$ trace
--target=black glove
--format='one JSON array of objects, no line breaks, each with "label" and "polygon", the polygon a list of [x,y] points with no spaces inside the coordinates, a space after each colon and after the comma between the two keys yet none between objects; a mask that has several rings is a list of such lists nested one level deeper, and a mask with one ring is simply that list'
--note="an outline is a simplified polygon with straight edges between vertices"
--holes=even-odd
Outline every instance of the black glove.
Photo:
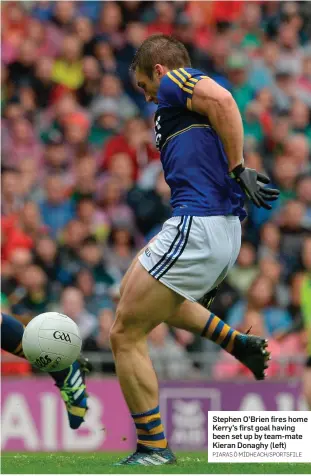
[{"label": "black glove", "polygon": [[266,188],[258,182],[260,182],[263,184],[268,184],[270,181],[268,177],[260,173],[253,169],[249,168],[244,168],[242,164],[240,164],[231,171],[230,176],[235,179],[247,196],[258,208],[262,207],[269,210],[272,208],[266,201],[273,201],[278,199],[280,191],[276,189]]}]

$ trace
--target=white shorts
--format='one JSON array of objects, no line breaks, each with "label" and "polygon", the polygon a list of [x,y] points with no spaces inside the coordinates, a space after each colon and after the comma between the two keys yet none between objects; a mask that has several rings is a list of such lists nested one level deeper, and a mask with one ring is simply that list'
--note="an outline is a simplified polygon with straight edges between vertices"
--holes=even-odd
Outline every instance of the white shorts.
[{"label": "white shorts", "polygon": [[239,218],[234,216],[215,216],[201,217],[179,216],[172,218],[165,222],[160,232],[139,257],[140,262],[153,277],[182,296],[193,302],[198,300],[221,283],[237,259],[241,244],[241,227]]}]

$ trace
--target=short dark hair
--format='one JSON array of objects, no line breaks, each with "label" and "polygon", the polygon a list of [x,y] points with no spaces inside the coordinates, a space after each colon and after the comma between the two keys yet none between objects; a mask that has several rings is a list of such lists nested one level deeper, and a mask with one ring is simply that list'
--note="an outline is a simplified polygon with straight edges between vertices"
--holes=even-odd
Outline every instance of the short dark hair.
[{"label": "short dark hair", "polygon": [[131,72],[138,69],[144,73],[150,78],[152,78],[153,70],[154,66],[158,63],[168,67],[170,70],[182,67],[191,67],[191,61],[187,50],[183,44],[173,37],[162,34],[156,34],[147,38],[138,49],[134,57],[130,67]]}]

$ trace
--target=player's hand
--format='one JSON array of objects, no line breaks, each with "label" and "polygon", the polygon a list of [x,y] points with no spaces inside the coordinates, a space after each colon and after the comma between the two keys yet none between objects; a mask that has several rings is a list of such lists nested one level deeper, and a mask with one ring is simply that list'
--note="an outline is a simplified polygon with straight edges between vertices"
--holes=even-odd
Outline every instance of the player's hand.
[{"label": "player's hand", "polygon": [[262,207],[268,210],[272,208],[267,202],[276,200],[279,196],[279,190],[270,188],[265,188],[263,184],[267,184],[271,181],[267,176],[263,174],[258,172],[254,169],[249,168],[245,168],[240,164],[231,171],[230,176],[236,180],[239,184],[247,196],[258,208]]}]

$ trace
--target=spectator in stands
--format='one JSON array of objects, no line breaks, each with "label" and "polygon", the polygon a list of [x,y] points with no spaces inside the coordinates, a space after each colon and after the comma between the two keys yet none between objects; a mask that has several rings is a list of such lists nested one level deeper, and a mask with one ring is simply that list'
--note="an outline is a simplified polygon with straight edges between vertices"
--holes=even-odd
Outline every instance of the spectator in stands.
[{"label": "spectator in stands", "polygon": [[242,244],[239,256],[238,257],[236,265],[228,274],[228,283],[232,285],[240,294],[245,295],[249,289],[250,285],[257,275],[259,271],[258,266],[256,263],[256,250],[254,246],[249,242],[244,241]]},{"label": "spectator in stands", "polygon": [[182,345],[176,342],[170,334],[167,325],[164,323],[156,327],[149,335],[149,353],[158,376],[163,379],[178,379],[187,377],[188,378],[194,375],[194,370],[191,361]]},{"label": "spectator in stands", "polygon": [[131,190],[128,195],[128,202],[135,214],[137,226],[140,232],[145,236],[147,241],[153,237],[160,229],[162,223],[171,216],[170,195],[170,190],[165,181],[163,172],[161,171],[157,173],[154,186],[151,190],[144,190],[140,187],[136,187]]},{"label": "spectator in stands", "polygon": [[81,337],[84,340],[90,336],[97,330],[98,326],[96,317],[88,312],[85,308],[84,298],[82,292],[78,289],[74,287],[67,287],[63,292],[61,296],[61,304],[60,311],[64,313],[65,315],[69,315],[76,323],[78,325]]},{"label": "spectator in stands", "polygon": [[41,180],[42,178],[41,174],[38,174],[38,169],[37,165],[35,161],[32,157],[27,157],[18,165],[19,177],[19,181],[18,181],[20,193],[27,201],[31,201],[38,202],[43,199],[43,192],[41,184]]},{"label": "spectator in stands", "polygon": [[247,58],[244,53],[240,52],[233,52],[229,57],[227,61],[228,77],[231,83],[231,92],[239,108],[239,109],[243,119],[244,117],[247,105],[251,102],[255,95],[254,91],[251,87],[248,81],[248,74],[247,70],[248,62]]},{"label": "spectator in stands", "polygon": [[79,16],[74,19],[74,30],[76,34],[83,46],[83,56],[85,57],[92,56],[94,52],[95,38],[94,26],[92,22],[89,17],[83,16]]},{"label": "spectator in stands", "polygon": [[114,47],[120,46],[122,40],[122,36],[120,31],[122,24],[122,15],[120,6],[115,2],[109,2],[102,4],[102,8],[100,13],[99,22],[98,28],[101,35],[108,39],[110,44]]},{"label": "spectator in stands", "polygon": [[108,217],[112,224],[116,219],[121,218],[128,223],[135,224],[135,219],[132,211],[130,207],[125,203],[122,189],[120,181],[116,176],[112,177],[109,177],[104,180],[98,182],[98,188],[97,197],[100,207],[104,210]]},{"label": "spectator in stands", "polygon": [[296,179],[298,175],[299,171],[297,166],[289,156],[284,156],[279,155],[275,160],[274,165],[273,175],[276,181],[276,183],[280,191],[280,205],[284,204],[287,200],[295,198],[295,187]]},{"label": "spectator in stands", "polygon": [[61,287],[61,265],[60,258],[57,246],[55,242],[47,235],[41,237],[37,240],[34,252],[34,263],[42,269],[45,273],[48,278],[51,295],[51,299],[54,301],[59,298]]},{"label": "spectator in stands", "polygon": [[[294,133],[301,134],[305,134],[306,137],[309,143],[309,152],[311,145],[311,133],[310,114],[309,109],[307,104],[300,100],[296,100],[293,104],[290,113],[290,117],[292,125],[292,129]],[[311,95],[311,87],[310,89],[310,97]],[[311,65],[311,58],[310,60],[309,60]]]},{"label": "spectator in stands", "polygon": [[84,107],[89,107],[92,101],[99,92],[100,82],[100,73],[99,64],[97,60],[92,56],[86,56],[83,60],[83,72],[84,80],[82,85],[77,91],[77,97],[80,104]]},{"label": "spectator in stands", "polygon": [[259,275],[252,283],[247,295],[247,300],[241,300],[236,303],[229,312],[227,321],[229,325],[234,327],[242,332],[247,330],[244,326],[244,317],[248,311],[256,311],[261,318],[263,329],[264,329],[261,335],[271,336],[276,339],[281,337],[286,334],[292,325],[292,320],[290,315],[287,310],[283,309],[277,307],[275,299],[275,285],[271,279],[267,276]]},{"label": "spectator in stands", "polygon": [[268,38],[264,41],[262,50],[260,50],[261,53],[259,57],[255,57],[252,63],[250,73],[249,82],[256,92],[266,87],[270,88],[274,85],[275,81],[275,67],[276,69],[279,53],[279,47],[277,43]]},{"label": "spectator in stands", "polygon": [[31,40],[27,39],[22,41],[19,48],[19,54],[17,60],[9,64],[8,69],[9,77],[9,81],[13,87],[15,92],[18,93],[20,87],[24,85],[31,85],[34,79],[35,63],[37,56],[37,47],[35,43]]},{"label": "spectator in stands", "polygon": [[308,229],[310,229],[311,227],[311,175],[303,175],[298,179],[297,184],[297,196],[298,200],[306,206],[306,210],[305,215],[303,219],[303,226]]},{"label": "spectator in stands", "polygon": [[22,297],[16,303],[12,305],[12,312],[24,318],[30,318],[30,319],[36,315],[49,311],[50,299],[49,289],[47,276],[39,266],[33,265],[29,265],[23,272],[21,276],[21,280],[24,292]]},{"label": "spectator in stands", "polygon": [[78,89],[83,83],[83,73],[81,57],[82,49],[81,43],[78,37],[74,35],[69,35],[64,38],[61,56],[55,61],[53,66],[52,77],[55,82],[56,83],[73,90]]},{"label": "spectator in stands", "polygon": [[77,217],[81,223],[83,223],[87,229],[88,234],[93,236],[100,242],[106,241],[110,231],[110,223],[108,218],[105,212],[97,207],[96,204],[92,198],[86,196],[80,199],[77,203]]},{"label": "spectator in stands", "polygon": [[300,331],[304,328],[303,318],[301,310],[301,298],[302,290],[304,279],[304,272],[298,272],[291,277],[290,282],[290,298],[289,303],[287,308],[292,318],[292,324],[293,332]]},{"label": "spectator in stands", "polygon": [[100,35],[102,36],[97,37],[95,42],[94,53],[95,51],[95,56],[99,64],[102,73],[111,74],[115,74],[117,70],[118,65],[113,51],[112,45],[108,41],[107,37],[104,35]]},{"label": "spectator in stands", "polygon": [[5,167],[1,172],[1,194],[2,192],[1,208],[2,214],[9,215],[18,211],[22,206],[23,202],[22,198],[19,194],[19,173],[17,169]]},{"label": "spectator in stands", "polygon": [[7,142],[4,146],[5,159],[4,161],[5,165],[11,165],[15,167],[19,165],[25,158],[32,158],[36,163],[37,168],[39,168],[42,157],[42,148],[38,141],[31,123],[26,118],[19,118],[13,122],[9,137]]},{"label": "spectator in stands", "polygon": [[280,231],[276,224],[270,222],[266,222],[261,229],[261,235],[260,239],[261,243],[258,250],[258,254],[259,260],[267,256],[277,259],[280,259],[280,242],[281,238]]},{"label": "spectator in stands", "polygon": [[21,227],[20,222],[18,215],[13,215],[9,216],[3,216],[1,223],[2,241],[1,246],[2,258],[3,264],[9,260],[12,253],[15,249],[22,249],[31,250],[34,243],[32,237]]},{"label": "spectator in stands", "polygon": [[111,156],[107,169],[110,176],[118,179],[124,193],[128,192],[130,190],[134,187],[135,183],[135,170],[134,165],[129,154],[124,152],[119,152]]},{"label": "spectator in stands", "polygon": [[263,257],[259,263],[259,271],[262,276],[266,276],[272,281],[275,288],[275,300],[277,305],[282,308],[288,306],[288,288],[282,280],[283,267],[281,262],[277,259],[271,256]]},{"label": "spectator in stands", "polygon": [[36,64],[33,82],[32,81],[34,91],[36,96],[36,102],[39,108],[42,109],[49,107],[51,103],[52,99],[52,94],[54,86],[54,83],[52,79],[53,65],[53,59],[49,56],[40,56]]},{"label": "spectator in stands", "polygon": [[85,268],[81,268],[76,277],[76,287],[81,290],[83,294],[86,308],[88,312],[89,312],[97,317],[99,316],[102,310],[107,308],[111,309],[113,308],[113,304],[106,291],[103,287],[96,287],[96,283],[94,277],[92,273],[89,269]]},{"label": "spectator in stands", "polygon": [[75,112],[67,115],[63,120],[63,125],[64,137],[70,149],[73,156],[74,157],[86,154],[91,150],[87,141],[90,129],[90,120],[84,112]]},{"label": "spectator in stands", "polygon": [[103,164],[103,168],[108,168],[113,156],[117,153],[125,153],[129,155],[134,165],[134,173],[135,180],[138,176],[139,169],[144,167],[150,162],[154,160],[158,160],[159,156],[151,142],[151,136],[143,120],[139,118],[134,118],[127,121],[124,127],[123,134],[114,137],[107,141],[105,145],[102,166]]},{"label": "spectator in stands", "polygon": [[112,326],[114,318],[113,312],[109,306],[107,306],[100,312],[99,319],[98,329],[96,333],[86,339],[83,344],[83,351],[90,352],[98,352],[103,359],[103,361],[100,367],[102,372],[107,373],[115,373],[115,366],[111,350],[110,343],[110,330]]},{"label": "spectator in stands", "polygon": [[48,231],[46,226],[42,223],[39,208],[36,202],[27,201],[24,206],[20,213],[19,223],[22,231],[34,240],[33,242],[41,236]]},{"label": "spectator in stands", "polygon": [[101,101],[101,107],[97,109],[93,116],[93,123],[90,131],[89,140],[90,144],[95,148],[101,150],[108,140],[119,132],[121,122],[119,109],[115,101],[108,98]]},{"label": "spectator in stands", "polygon": [[292,134],[285,142],[285,154],[291,157],[292,162],[297,166],[299,173],[307,172],[308,161],[310,154],[310,149],[307,138],[302,134]]},{"label": "spectator in stands", "polygon": [[[298,96],[301,100],[303,104],[310,108],[311,106],[311,73],[310,75],[311,69],[311,56],[310,52],[302,59],[302,71],[300,75],[297,80],[297,84],[299,88],[298,92]],[[310,128],[309,126],[307,134],[310,141]]]},{"label": "spectator in stands", "polygon": [[66,225],[62,238],[62,243],[59,249],[60,263],[61,270],[59,278],[62,283],[66,285],[71,284],[74,280],[75,276],[79,270],[81,266],[79,254],[83,242],[88,235],[87,227],[81,222],[77,220],[72,220]]},{"label": "spectator in stands", "polygon": [[40,210],[43,222],[48,226],[51,234],[55,239],[60,231],[66,226],[68,222],[74,218],[75,213],[74,206],[71,200],[66,198],[63,180],[59,175],[51,175],[46,180],[46,198],[40,203]]},{"label": "spectator in stands", "polygon": [[81,265],[87,268],[91,271],[96,283],[96,290],[102,293],[106,293],[113,298],[118,296],[119,285],[121,280],[121,275],[120,270],[114,266],[109,266],[101,248],[95,238],[89,237],[84,240],[79,253],[81,261]]},{"label": "spectator in stands", "polygon": [[123,276],[125,274],[130,265],[134,258],[137,253],[137,250],[135,246],[135,239],[133,235],[129,229],[125,227],[120,226],[112,228],[108,241],[109,248],[107,251],[107,260],[110,265],[114,266],[120,270]]},{"label": "spectator in stands", "polygon": [[94,97],[93,101],[90,107],[93,116],[97,116],[104,108],[106,98],[114,102],[118,109],[121,117],[125,120],[137,116],[138,112],[139,112],[137,107],[135,104],[123,90],[121,83],[118,77],[111,74],[103,74],[100,84],[99,93],[98,95]]},{"label": "spectator in stands", "polygon": [[23,294],[24,292],[23,288],[24,284],[23,281],[24,273],[30,266],[32,262],[32,255],[29,249],[15,248],[10,252],[6,266],[2,267],[2,285],[1,289],[4,294],[8,297],[10,304],[16,303]]},{"label": "spectator in stands", "polygon": [[53,175],[61,175],[66,183],[72,181],[72,168],[70,165],[65,144],[64,139],[61,133],[55,131],[47,140],[44,157],[44,171],[46,177]]},{"label": "spectator in stands", "polygon": [[285,260],[287,276],[297,270],[299,266],[299,256],[302,245],[305,238],[308,234],[308,230],[303,227],[303,220],[306,212],[306,208],[304,204],[298,201],[293,200],[286,203],[285,207],[281,210],[279,219],[282,238],[280,248],[281,253]]}]

